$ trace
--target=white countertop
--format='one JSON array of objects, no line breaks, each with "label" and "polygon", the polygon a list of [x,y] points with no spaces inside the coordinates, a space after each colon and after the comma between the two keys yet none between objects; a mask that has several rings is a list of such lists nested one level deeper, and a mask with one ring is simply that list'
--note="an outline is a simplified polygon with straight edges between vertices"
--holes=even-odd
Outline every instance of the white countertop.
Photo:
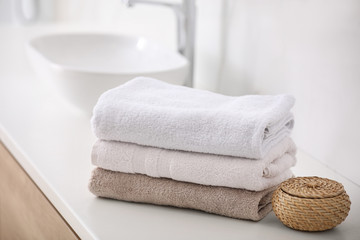
[{"label": "white countertop", "polygon": [[24,168],[48,198],[82,239],[210,239],[355,239],[360,239],[360,187],[359,187],[301,151],[298,154],[298,163],[294,170],[296,176],[310,176],[315,175],[329,178],[342,182],[352,202],[349,216],[342,224],[330,231],[315,233],[299,232],[286,227],[271,213],[260,222],[253,222],[228,218],[196,211],[143,204],[136,204],[97,198],[88,191],[87,184],[93,167],[90,161],[91,147],[95,140],[90,128],[89,117],[56,97],[51,90],[38,81],[28,65],[23,49],[23,42],[32,30],[28,30],[0,27],[0,139]]}]

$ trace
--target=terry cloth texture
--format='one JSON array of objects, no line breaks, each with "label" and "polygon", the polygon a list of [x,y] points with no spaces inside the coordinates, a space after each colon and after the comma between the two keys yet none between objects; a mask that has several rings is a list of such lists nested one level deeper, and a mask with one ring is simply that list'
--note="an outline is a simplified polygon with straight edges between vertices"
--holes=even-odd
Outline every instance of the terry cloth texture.
[{"label": "terry cloth texture", "polygon": [[134,202],[146,203],[194,209],[234,218],[251,220],[256,221],[260,220],[270,212],[272,208],[271,203],[272,194],[275,188],[268,189],[257,192],[224,187],[215,187],[183,182],[162,178],[154,178],[139,174],[130,174],[105,170],[97,167],[93,172],[89,185],[90,191],[96,196]]},{"label": "terry cloth texture", "polygon": [[290,168],[295,165],[296,161],[295,155],[296,149],[295,145],[290,138],[286,138],[276,145],[270,151],[263,159],[257,160],[249,159],[220,155],[197,153],[148,147],[130,143],[111,141],[98,140],[93,147],[92,156],[92,163],[96,166],[109,170],[130,173],[138,173],[147,175],[153,177],[165,177],[175,180],[189,182],[206,185],[221,186],[251,190],[256,191],[260,191],[279,184],[292,176]]},{"label": "terry cloth texture", "polygon": [[161,148],[250,158],[257,159],[264,158],[273,146],[277,144],[289,135],[293,127],[293,116],[290,111],[294,104],[294,97],[287,95],[252,95],[236,97],[222,95],[207,91],[169,84],[158,80],[144,77],[138,77],[116,88],[109,90],[102,94],[94,108],[92,120],[92,127],[95,134],[99,139],[120,141]]}]

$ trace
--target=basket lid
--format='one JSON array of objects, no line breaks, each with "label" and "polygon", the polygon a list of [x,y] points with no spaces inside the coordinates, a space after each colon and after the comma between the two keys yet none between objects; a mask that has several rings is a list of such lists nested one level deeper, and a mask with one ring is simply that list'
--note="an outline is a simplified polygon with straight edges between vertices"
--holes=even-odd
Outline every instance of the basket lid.
[{"label": "basket lid", "polygon": [[306,198],[325,198],[338,196],[344,192],[344,188],[342,184],[332,180],[326,178],[322,178],[314,176],[315,177],[302,177],[292,178],[282,183],[280,187],[285,192],[289,194],[297,197]]}]

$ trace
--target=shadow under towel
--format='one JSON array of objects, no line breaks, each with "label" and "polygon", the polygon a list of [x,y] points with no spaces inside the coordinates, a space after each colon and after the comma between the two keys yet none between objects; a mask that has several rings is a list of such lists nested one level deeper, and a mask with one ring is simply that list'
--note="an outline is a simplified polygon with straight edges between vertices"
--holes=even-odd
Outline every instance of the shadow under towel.
[{"label": "shadow under towel", "polygon": [[93,172],[89,185],[90,191],[96,196],[132,202],[147,203],[158,205],[174,206],[174,207],[194,209],[225,216],[240,219],[246,219],[258,221],[265,217],[272,210],[271,200],[272,194],[276,187],[257,192],[249,191],[241,189],[208,186],[182,182],[163,178],[154,178],[139,174],[130,174],[105,170],[97,167]]},{"label": "shadow under towel", "polygon": [[93,111],[92,124],[93,131],[99,139],[129,142],[149,146],[186,151],[243,157],[257,159],[263,158],[271,148],[290,135],[294,123],[293,116],[290,111],[295,101],[291,95],[279,95],[273,96],[267,95],[227,96],[207,91],[169,84],[155,79],[138,77],[116,88],[109,90],[101,95]]}]

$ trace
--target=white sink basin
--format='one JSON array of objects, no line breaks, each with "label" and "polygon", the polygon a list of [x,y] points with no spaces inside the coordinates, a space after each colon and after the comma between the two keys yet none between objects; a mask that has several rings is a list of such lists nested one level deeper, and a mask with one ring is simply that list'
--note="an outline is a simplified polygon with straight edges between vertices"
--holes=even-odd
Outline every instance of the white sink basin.
[{"label": "white sink basin", "polygon": [[68,33],[70,34],[54,34],[37,37],[31,40],[27,46],[30,61],[38,75],[60,92],[62,96],[76,106],[90,114],[98,98],[104,91],[122,84],[131,79],[138,76],[148,76],[171,83],[181,85],[185,83],[188,70],[188,62],[184,57],[176,52],[167,49],[142,37],[133,37],[120,35],[102,34]]}]

